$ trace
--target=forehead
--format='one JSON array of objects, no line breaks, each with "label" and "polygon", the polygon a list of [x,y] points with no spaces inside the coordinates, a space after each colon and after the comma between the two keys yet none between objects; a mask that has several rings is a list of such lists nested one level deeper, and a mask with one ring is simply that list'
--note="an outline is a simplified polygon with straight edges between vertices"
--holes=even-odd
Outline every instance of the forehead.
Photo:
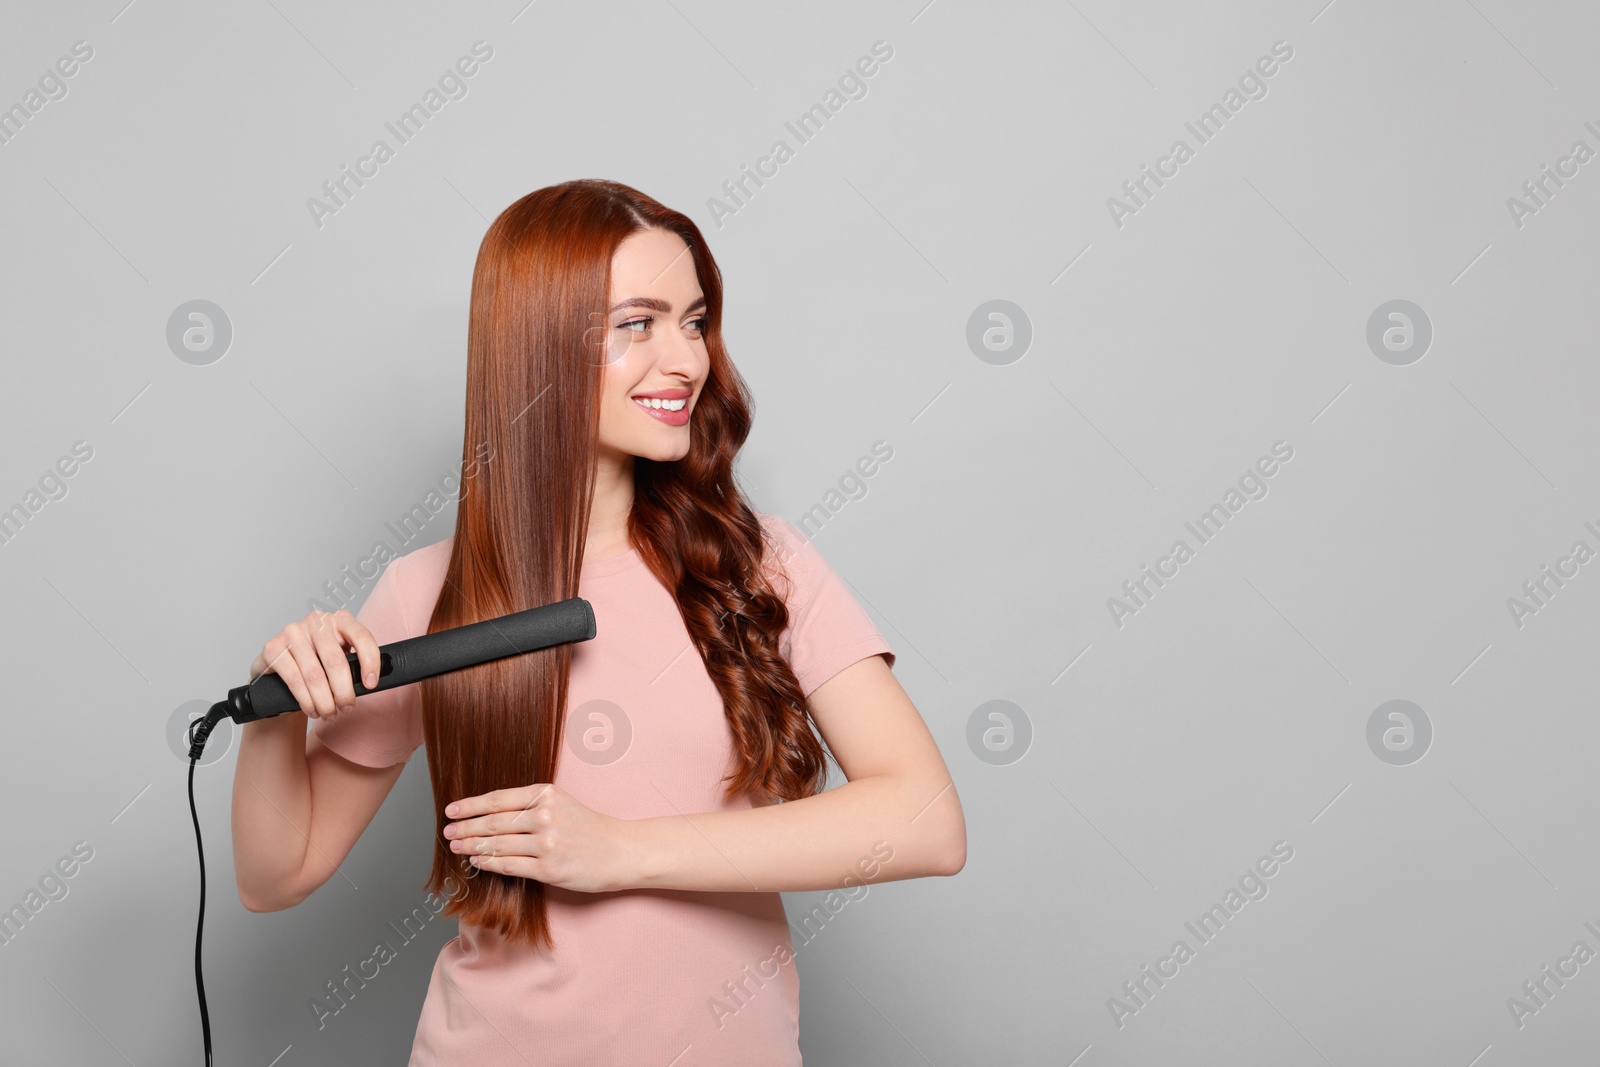
[{"label": "forehead", "polygon": [[651,228],[631,235],[618,248],[611,263],[611,291],[614,301],[631,296],[654,295],[668,298],[685,297],[691,299],[701,294],[694,259],[683,240],[676,233],[658,228]]}]

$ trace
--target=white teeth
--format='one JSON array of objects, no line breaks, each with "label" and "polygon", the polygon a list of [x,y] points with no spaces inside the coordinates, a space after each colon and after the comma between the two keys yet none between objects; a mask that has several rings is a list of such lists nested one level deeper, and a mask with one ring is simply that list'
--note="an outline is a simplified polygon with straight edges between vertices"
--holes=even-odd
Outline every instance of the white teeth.
[{"label": "white teeth", "polygon": [[681,411],[686,406],[687,398],[671,400],[664,400],[657,398],[634,398],[636,402],[644,406],[666,411]]}]

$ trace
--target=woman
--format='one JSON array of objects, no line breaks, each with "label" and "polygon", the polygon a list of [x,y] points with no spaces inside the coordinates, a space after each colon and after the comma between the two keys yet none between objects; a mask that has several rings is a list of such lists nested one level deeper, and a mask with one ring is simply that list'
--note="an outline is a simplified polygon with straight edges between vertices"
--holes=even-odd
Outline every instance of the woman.
[{"label": "woman", "polygon": [[[240,900],[253,912],[292,907],[333,875],[418,746],[426,742],[439,833],[427,889],[447,897],[461,933],[440,952],[416,1029],[411,1065],[798,1065],[798,981],[781,893],[957,873],[966,858],[962,809],[935,742],[892,673],[892,649],[814,546],[788,521],[752,511],[733,479],[733,462],[751,427],[749,396],[721,341],[721,275],[697,227],[686,217],[619,183],[583,179],[539,190],[510,205],[488,229],[475,264],[470,310],[463,484],[454,536],[387,561],[359,614],[314,612],[268,640],[250,670],[280,674],[302,710],[246,725],[240,744],[232,814]],[[575,596],[594,606],[597,637],[355,698],[345,653],[354,648],[364,675],[377,671],[378,645]],[[827,792],[825,755],[812,723],[849,781]]]}]

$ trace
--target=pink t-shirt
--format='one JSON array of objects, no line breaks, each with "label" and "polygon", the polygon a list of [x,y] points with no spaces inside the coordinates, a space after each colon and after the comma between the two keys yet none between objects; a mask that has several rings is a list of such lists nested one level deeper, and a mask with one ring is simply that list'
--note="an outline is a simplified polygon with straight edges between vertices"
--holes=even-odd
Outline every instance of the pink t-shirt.
[{"label": "pink t-shirt", "polygon": [[[788,924],[780,893],[649,890],[585,893],[545,887],[555,951],[546,953],[465,922],[435,961],[408,1067],[640,1066],[735,1067],[798,1065],[798,985]],[[565,739],[554,782],[594,810],[627,819],[752,807],[748,795],[724,802],[721,777],[734,766],[732,741],[721,699],[684,627],[675,601],[633,549],[622,555],[582,565],[579,594],[594,607],[597,637],[574,645]],[[779,645],[807,696],[842,669],[876,653],[896,661],[886,640],[817,548],[789,521],[757,512],[783,566],[791,578],[790,623]],[[412,685],[357,697],[352,711],[309,727],[323,743],[352,762],[378,768],[406,760],[422,744],[420,687]],[[443,582],[453,537],[394,558],[382,572],[357,616],[382,644],[424,634]]]}]

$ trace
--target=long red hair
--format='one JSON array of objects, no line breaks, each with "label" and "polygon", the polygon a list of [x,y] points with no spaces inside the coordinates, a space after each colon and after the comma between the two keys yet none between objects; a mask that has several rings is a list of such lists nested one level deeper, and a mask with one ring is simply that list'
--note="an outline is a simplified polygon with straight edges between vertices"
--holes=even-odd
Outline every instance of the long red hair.
[{"label": "long red hair", "polygon": [[[594,481],[602,376],[606,360],[611,259],[625,238],[650,226],[671,230],[688,245],[706,301],[704,334],[710,373],[695,406],[688,455],[672,463],[636,457],[629,540],[664,587],[672,591],[689,634],[724,704],[738,756],[725,795],[788,800],[819,793],[827,782],[826,756],[806,714],[807,702],[778,644],[789,618],[783,594],[768,580],[761,524],[734,481],[733,463],[751,428],[751,402],[746,385],[726,353],[721,334],[722,288],[719,270],[696,224],[625,184],[578,179],[538,190],[512,203],[490,225],[477,255],[470,298],[463,467],[477,472],[462,485],[451,560],[427,630],[432,632],[577,596]],[[563,729],[573,646],[564,645],[421,681],[424,737],[436,811],[434,858],[427,888],[437,894],[465,879],[465,893],[453,892],[444,913],[540,947],[552,947],[542,882],[480,870],[446,847],[444,804],[500,788],[554,781]]]}]

